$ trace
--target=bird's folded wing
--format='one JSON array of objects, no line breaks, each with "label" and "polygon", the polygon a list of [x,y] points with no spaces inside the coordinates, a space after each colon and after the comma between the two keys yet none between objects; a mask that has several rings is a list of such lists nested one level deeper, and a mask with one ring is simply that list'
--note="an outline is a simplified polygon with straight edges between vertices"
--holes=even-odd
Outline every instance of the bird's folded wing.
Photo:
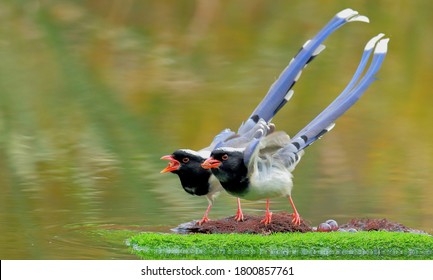
[{"label": "bird's folded wing", "polygon": [[217,135],[216,135],[209,146],[201,150],[205,150],[210,151],[214,150],[217,145],[222,142],[232,138],[235,137],[236,137],[237,134],[228,128],[223,130]]},{"label": "bird's folded wing", "polygon": [[242,134],[236,134],[230,137],[225,140],[220,142],[215,145],[214,149],[222,147],[244,148],[254,139],[259,139],[266,135],[273,130],[273,126],[266,123],[263,119],[259,119],[256,123],[250,130],[246,131]]},{"label": "bird's folded wing", "polygon": [[246,147],[243,154],[244,158],[244,163],[248,168],[249,170],[253,170],[252,166],[256,164],[258,160],[262,161],[268,159],[279,150],[286,146],[290,144],[291,140],[289,136],[285,132],[281,131],[276,131],[261,138],[257,138],[252,140]]}]

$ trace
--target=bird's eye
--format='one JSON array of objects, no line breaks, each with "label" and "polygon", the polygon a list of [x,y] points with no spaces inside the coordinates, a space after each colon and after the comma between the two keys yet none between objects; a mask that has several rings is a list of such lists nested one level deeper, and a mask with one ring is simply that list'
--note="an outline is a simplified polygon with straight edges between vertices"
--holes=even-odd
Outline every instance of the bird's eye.
[{"label": "bird's eye", "polygon": [[225,153],[222,157],[222,160],[227,160],[228,159],[228,155],[226,154]]},{"label": "bird's eye", "polygon": [[189,158],[187,157],[186,157],[182,159],[183,164],[184,163],[188,163],[189,162]]}]

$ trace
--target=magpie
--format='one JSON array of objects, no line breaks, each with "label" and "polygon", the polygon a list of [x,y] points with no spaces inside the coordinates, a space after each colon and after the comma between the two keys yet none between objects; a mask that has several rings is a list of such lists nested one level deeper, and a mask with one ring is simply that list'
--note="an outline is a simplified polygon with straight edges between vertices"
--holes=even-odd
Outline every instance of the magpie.
[{"label": "magpie", "polygon": [[[249,200],[266,199],[266,208],[265,217],[261,222],[265,224],[271,223],[272,214],[269,210],[269,198],[281,196],[287,197],[293,209],[292,223],[300,226],[301,219],[292,199],[291,193],[293,185],[292,178],[292,173],[304,153],[304,149],[320,138],[334,127],[335,121],[351,107],[363,94],[375,79],[374,75],[378,72],[387,53],[387,46],[389,39],[381,39],[385,35],[381,33],[369,41],[365,47],[360,63],[352,79],[347,86],[331,104],[306,126],[302,129],[292,138],[282,131],[277,131],[252,140],[246,147],[240,147],[230,146],[218,147],[212,151],[210,157],[200,165],[206,169],[210,169],[215,177],[219,180],[223,188],[231,195]],[[369,67],[361,77],[370,58],[374,52]]]},{"label": "magpie", "polygon": [[[255,109],[247,120],[243,122],[236,133],[229,129],[225,129],[218,134],[213,140],[209,146],[197,151],[189,149],[178,149],[171,154],[164,156],[160,159],[169,161],[168,166],[160,172],[165,173],[170,172],[178,175],[184,190],[191,195],[206,196],[208,202],[208,206],[202,219],[196,223],[201,224],[208,221],[208,214],[213,204],[214,199],[219,192],[223,190],[219,181],[213,176],[211,171],[201,167],[201,165],[210,155],[211,151],[220,146],[230,146],[245,147],[251,140],[256,139],[265,131],[268,134],[274,130],[274,126],[270,122],[276,114],[290,99],[294,95],[293,87],[299,78],[303,70],[325,47],[321,43],[331,34],[346,23],[356,21],[365,22],[369,22],[368,18],[351,9],[345,9],[336,14],[316,36],[306,42],[273,84],[264,98]],[[237,200],[238,208],[235,217],[235,221],[243,221],[243,216],[239,197]]]}]

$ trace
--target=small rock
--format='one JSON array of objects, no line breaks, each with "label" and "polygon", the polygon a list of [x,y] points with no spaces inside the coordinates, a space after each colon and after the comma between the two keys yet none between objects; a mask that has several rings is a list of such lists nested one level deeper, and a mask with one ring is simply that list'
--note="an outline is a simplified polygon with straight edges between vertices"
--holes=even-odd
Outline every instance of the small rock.
[{"label": "small rock", "polygon": [[325,223],[321,223],[317,228],[317,231],[320,232],[328,232],[332,231],[331,226],[329,224]]},{"label": "small rock", "polygon": [[330,225],[332,231],[337,231],[339,228],[338,224],[335,220],[329,219],[331,220],[328,220],[324,223],[328,223],[326,224]]}]

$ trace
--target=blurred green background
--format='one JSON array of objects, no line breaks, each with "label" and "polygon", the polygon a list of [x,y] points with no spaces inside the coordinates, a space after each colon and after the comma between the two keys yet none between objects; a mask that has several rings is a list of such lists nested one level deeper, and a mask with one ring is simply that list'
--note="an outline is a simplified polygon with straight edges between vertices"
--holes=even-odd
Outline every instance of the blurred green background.
[{"label": "blurred green background", "polygon": [[[36,1],[1,0],[0,8],[0,259],[92,259],[131,258],[122,243],[115,247],[84,232],[87,225],[121,228],[140,226],[141,230],[166,230],[181,223],[201,217],[207,205],[205,198],[193,197],[183,191],[175,175],[158,173],[166,164],[160,157],[178,148],[199,149],[208,145],[215,134],[227,127],[234,129],[249,115],[302,44],[316,33],[340,10],[349,7],[369,17],[372,23],[350,23],[336,32],[325,42],[327,49],[308,67],[295,87],[295,95],[274,120],[277,127],[293,135],[319,113],[344,87],[354,73],[365,43],[381,31],[390,37],[389,52],[376,81],[361,100],[337,122],[336,128],[308,150],[295,171],[293,196],[301,216],[315,225],[330,217],[342,223],[354,217],[385,217],[409,226],[433,232],[433,125],[433,55],[433,1],[351,1],[350,7],[345,1],[276,1],[254,0],[233,1],[203,0],[190,1],[92,0],[55,0]],[[236,208],[235,199],[222,193],[210,214],[211,219],[233,215]],[[264,201],[244,202],[244,213],[264,214]],[[278,198],[271,201],[272,211],[292,211],[285,198]]]}]

